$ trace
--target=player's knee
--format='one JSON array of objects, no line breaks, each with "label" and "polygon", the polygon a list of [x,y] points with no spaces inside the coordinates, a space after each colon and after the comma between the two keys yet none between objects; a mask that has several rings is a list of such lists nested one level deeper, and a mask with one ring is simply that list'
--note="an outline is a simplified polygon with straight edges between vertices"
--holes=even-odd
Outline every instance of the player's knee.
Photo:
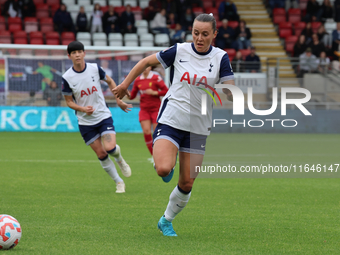
[{"label": "player's knee", "polygon": [[108,154],[107,153],[106,151],[100,151],[96,153],[98,158],[101,159],[105,158]]},{"label": "player's knee", "polygon": [[162,165],[155,165],[156,170],[158,175],[162,177],[164,177],[168,175],[169,175],[170,172],[172,168],[170,166]]}]

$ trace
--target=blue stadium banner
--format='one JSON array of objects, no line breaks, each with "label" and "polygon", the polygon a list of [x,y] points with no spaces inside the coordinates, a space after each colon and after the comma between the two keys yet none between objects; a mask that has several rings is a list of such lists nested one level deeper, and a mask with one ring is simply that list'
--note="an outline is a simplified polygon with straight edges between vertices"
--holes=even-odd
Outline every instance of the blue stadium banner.
[{"label": "blue stadium banner", "polygon": [[[77,119],[74,110],[67,107],[54,107],[10,106],[0,106],[0,131],[4,131],[25,132],[29,131],[34,132],[79,132]],[[110,108],[114,120],[114,124],[116,132],[142,132],[138,118],[139,108],[132,108],[130,112],[128,113],[123,112],[120,108]]]}]

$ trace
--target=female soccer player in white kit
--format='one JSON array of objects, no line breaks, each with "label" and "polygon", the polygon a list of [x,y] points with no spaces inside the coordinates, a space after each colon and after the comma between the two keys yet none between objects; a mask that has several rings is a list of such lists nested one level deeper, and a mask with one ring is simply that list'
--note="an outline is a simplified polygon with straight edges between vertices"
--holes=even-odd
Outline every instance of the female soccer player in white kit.
[{"label": "female soccer player in white kit", "polygon": [[[106,81],[111,90],[116,86],[115,82],[108,76],[98,64],[86,63],[84,59],[85,56],[84,45],[77,41],[73,41],[67,46],[68,56],[73,61],[73,66],[66,71],[62,77],[62,92],[68,106],[76,111],[80,132],[86,144],[90,146],[96,154],[101,164],[104,169],[116,183],[116,193],[125,193],[125,186],[124,182],[120,177],[113,162],[108,156],[108,154],[114,157],[124,176],[128,177],[131,176],[131,170],[129,166],[122,157],[119,146],[116,142],[115,132],[113,124],[112,115],[106,104],[101,88],[100,80]],[[125,103],[117,98],[117,103],[120,108],[126,112],[133,106]]]},{"label": "female soccer player in white kit", "polygon": [[[207,96],[207,115],[201,115],[201,102],[202,94],[206,93],[203,89],[209,90],[209,86],[213,87],[218,83],[222,83],[234,85],[234,77],[229,60],[228,53],[210,45],[217,34],[216,22],[212,14],[201,14],[194,20],[192,32],[194,43],[186,43],[176,44],[168,49],[147,57],[138,62],[123,82],[112,91],[117,97],[122,98],[126,94],[129,84],[148,67],[161,63],[164,68],[170,67],[170,83],[169,90],[163,99],[158,115],[158,124],[153,136],[154,141],[153,154],[156,170],[166,183],[171,180],[176,162],[176,155],[179,150],[180,171],[178,184],[170,195],[168,206],[158,223],[158,228],[166,236],[177,236],[172,226],[172,221],[175,217],[188,203],[194,181],[197,176],[195,172],[195,166],[201,166],[205,150],[206,139],[210,132],[212,117],[212,99]],[[223,89],[228,99],[232,101],[232,95],[229,90]]]}]

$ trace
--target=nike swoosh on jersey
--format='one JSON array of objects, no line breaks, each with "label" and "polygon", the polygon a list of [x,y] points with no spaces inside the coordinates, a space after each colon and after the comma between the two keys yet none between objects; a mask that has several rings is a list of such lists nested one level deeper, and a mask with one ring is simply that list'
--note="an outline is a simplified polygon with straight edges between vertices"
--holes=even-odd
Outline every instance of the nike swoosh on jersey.
[{"label": "nike swoosh on jersey", "polygon": [[190,62],[188,61],[184,61],[181,59],[178,61],[182,63],[185,62]]}]

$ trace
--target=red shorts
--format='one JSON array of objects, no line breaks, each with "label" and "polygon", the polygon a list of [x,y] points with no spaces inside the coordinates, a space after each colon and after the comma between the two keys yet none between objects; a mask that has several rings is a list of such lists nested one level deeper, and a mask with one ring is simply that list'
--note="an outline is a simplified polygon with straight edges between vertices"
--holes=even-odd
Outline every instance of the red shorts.
[{"label": "red shorts", "polygon": [[150,120],[152,124],[153,123],[157,123],[157,121],[158,111],[153,111],[151,112],[143,110],[140,110],[139,115],[139,122],[143,121],[144,120]]}]

